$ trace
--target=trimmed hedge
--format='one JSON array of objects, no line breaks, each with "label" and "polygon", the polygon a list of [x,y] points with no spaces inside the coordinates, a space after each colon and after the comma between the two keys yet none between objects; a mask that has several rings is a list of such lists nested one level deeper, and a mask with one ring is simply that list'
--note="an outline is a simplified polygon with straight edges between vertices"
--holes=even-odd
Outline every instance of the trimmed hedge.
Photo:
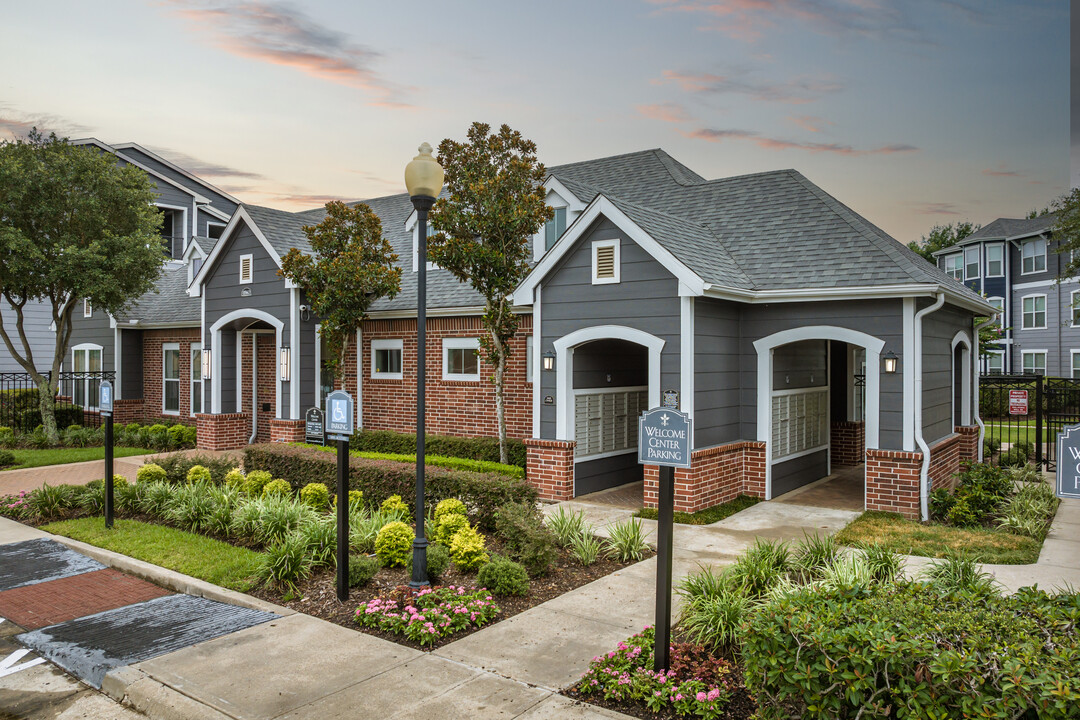
[{"label": "trimmed hedge", "polygon": [[742,651],[747,689],[757,698],[761,718],[852,718],[856,717],[955,718],[1074,717],[1080,698],[1080,677],[1075,670],[1080,651],[1080,594],[1050,595],[1028,587],[1006,597],[966,593],[942,595],[929,586],[915,583],[869,589],[795,592],[771,603],[766,612],[757,612],[748,622]]},{"label": "trimmed hedge", "polygon": [[[448,436],[427,435],[425,439],[425,453],[453,458],[460,458],[499,463],[499,439],[486,437],[480,438],[464,438]],[[350,449],[359,451],[411,455],[416,454],[416,435],[378,430],[365,430],[353,435],[350,442]],[[526,468],[526,449],[523,441],[508,438],[507,443],[508,464]]]},{"label": "trimmed hedge", "polygon": [[[82,406],[64,403],[56,403],[54,410],[54,416],[57,428],[62,429],[72,425],[82,425],[84,421],[84,414]],[[24,433],[32,432],[38,426],[43,424],[40,409],[33,408],[19,411],[14,418],[14,427]]]},{"label": "trimmed hedge", "polygon": [[[484,531],[494,531],[497,508],[508,502],[534,503],[538,500],[536,490],[521,480],[494,473],[477,473],[428,466],[425,472],[426,503],[432,507],[445,498],[457,498],[463,501]],[[286,479],[297,491],[310,482],[321,482],[330,487],[336,487],[336,457],[320,450],[281,444],[262,444],[247,447],[244,454],[244,471],[263,470],[270,472],[271,476]],[[366,501],[378,505],[394,494],[401,496],[413,514],[416,482],[414,466],[406,463],[350,457],[350,489],[363,491]]]},{"label": "trimmed hedge", "polygon": [[167,481],[173,484],[187,483],[188,473],[192,467],[202,466],[209,470],[212,482],[222,484],[227,473],[236,467],[236,461],[226,456],[215,456],[195,454],[191,455],[172,455],[148,457],[146,462],[156,464],[165,470]]},{"label": "trimmed hedge", "polygon": [[[438,455],[425,451],[425,461],[427,466],[438,466],[452,469],[479,472],[494,472],[517,478],[524,478],[525,474],[524,468],[511,464],[503,464],[496,462]],[[366,459],[383,460],[390,460],[398,462],[410,462],[415,463],[416,459],[415,453],[406,454],[363,451],[356,450],[350,447],[350,453]],[[317,449],[321,451],[336,453],[336,447],[302,443],[290,443],[295,446]]]}]

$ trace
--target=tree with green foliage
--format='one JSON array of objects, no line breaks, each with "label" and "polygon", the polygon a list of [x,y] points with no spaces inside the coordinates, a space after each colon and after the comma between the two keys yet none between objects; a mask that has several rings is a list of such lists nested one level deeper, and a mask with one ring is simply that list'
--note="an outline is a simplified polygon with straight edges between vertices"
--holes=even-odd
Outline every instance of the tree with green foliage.
[{"label": "tree with green foliage", "polygon": [[1052,209],[1057,214],[1056,219],[1051,228],[1051,232],[1056,244],[1057,251],[1065,254],[1066,262],[1060,274],[1059,280],[1064,280],[1080,275],[1080,188],[1073,188],[1070,192],[1059,197],[1052,203]]},{"label": "tree with green foliage", "polygon": [[512,352],[510,342],[518,329],[519,319],[513,311],[510,295],[530,271],[531,252],[529,240],[554,214],[545,201],[543,185],[546,175],[544,165],[538,161],[536,144],[504,124],[493,135],[488,124],[473,122],[463,143],[444,138],[438,149],[438,159],[445,171],[448,196],[440,198],[434,206],[430,219],[435,234],[429,238],[429,250],[432,261],[464,282],[468,282],[484,299],[483,333],[479,341],[481,356],[493,367],[501,462],[506,463],[505,379],[507,364]]},{"label": "tree with green foliage", "polygon": [[[0,319],[0,334],[9,353],[35,381],[44,431],[51,444],[60,443],[54,412],[61,364],[68,352],[74,309],[86,298],[95,309],[117,316],[138,297],[151,290],[160,274],[164,260],[160,235],[161,214],[153,204],[155,190],[144,172],[130,165],[120,165],[112,155],[73,144],[52,134],[46,137],[34,129],[27,138],[0,143],[0,293],[13,311],[15,321]],[[40,301],[49,306],[55,334],[51,364],[46,370],[44,358],[35,358],[25,327],[26,306]]]},{"label": "tree with green foliage", "polygon": [[908,244],[909,249],[917,253],[932,263],[936,263],[933,253],[956,244],[980,229],[981,225],[975,225],[967,221],[934,226],[928,236],[923,236],[920,241],[914,241]]},{"label": "tree with green foliage", "polygon": [[368,205],[361,203],[351,206],[338,201],[326,203],[326,216],[318,225],[303,227],[315,255],[307,254],[293,247],[283,259],[280,274],[305,290],[313,312],[321,319],[320,334],[326,341],[329,356],[326,362],[336,381],[341,380],[349,338],[355,337],[373,302],[382,297],[394,297],[400,289],[401,269],[395,266],[398,257],[383,234],[380,219]]}]

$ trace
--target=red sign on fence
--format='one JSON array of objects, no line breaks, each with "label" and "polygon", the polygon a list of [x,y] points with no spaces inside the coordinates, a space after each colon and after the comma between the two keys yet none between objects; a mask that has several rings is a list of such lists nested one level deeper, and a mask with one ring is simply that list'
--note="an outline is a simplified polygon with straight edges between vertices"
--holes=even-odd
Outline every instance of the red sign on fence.
[{"label": "red sign on fence", "polygon": [[1010,415],[1028,415],[1028,390],[1009,390],[1009,411]]}]

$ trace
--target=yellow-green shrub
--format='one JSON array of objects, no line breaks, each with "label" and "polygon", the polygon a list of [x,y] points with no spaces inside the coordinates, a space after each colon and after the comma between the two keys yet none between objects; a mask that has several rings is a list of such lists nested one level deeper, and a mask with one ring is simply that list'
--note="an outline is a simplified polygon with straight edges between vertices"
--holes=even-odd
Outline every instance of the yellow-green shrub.
[{"label": "yellow-green shrub", "polygon": [[240,468],[234,468],[225,475],[224,482],[227,487],[237,489],[241,489],[245,482],[246,478],[243,472]]},{"label": "yellow-green shrub", "polygon": [[137,473],[137,483],[164,482],[167,478],[167,474],[164,468],[157,464],[153,463],[147,463],[138,468]]},{"label": "yellow-green shrub", "polygon": [[434,539],[438,542],[444,545],[449,546],[453,537],[460,531],[470,527],[468,520],[465,516],[457,514],[444,514],[436,526]]},{"label": "yellow-green shrub", "polygon": [[211,482],[211,474],[209,469],[201,465],[193,465],[188,471],[186,477],[187,482],[190,484],[198,482]]},{"label": "yellow-green shrub", "polygon": [[394,521],[384,526],[379,531],[376,537],[375,546],[376,555],[385,567],[405,566],[410,556],[414,535],[412,529],[402,521]]},{"label": "yellow-green shrub", "polygon": [[282,479],[275,479],[263,486],[262,493],[262,497],[270,497],[274,496],[287,497],[291,495],[291,487],[288,482]]},{"label": "yellow-green shrub", "polygon": [[261,495],[264,487],[273,479],[269,472],[261,470],[253,470],[248,472],[242,487],[242,492],[249,496],[256,497]]},{"label": "yellow-green shrub", "polygon": [[455,533],[450,542],[450,552],[451,558],[458,569],[465,571],[476,569],[490,560],[485,548],[485,537],[469,525]]},{"label": "yellow-green shrub", "polygon": [[400,495],[391,495],[381,504],[380,509],[384,512],[400,511],[408,514],[408,506],[405,504]]},{"label": "yellow-green shrub", "polygon": [[326,485],[322,483],[309,483],[300,490],[300,499],[306,504],[318,510],[322,510],[326,508],[329,503],[330,492]]},{"label": "yellow-green shrub", "polygon": [[462,501],[456,498],[447,498],[440,501],[436,506],[434,514],[434,521],[437,526],[442,517],[448,514],[457,514],[463,516],[467,516],[467,512],[466,507]]}]

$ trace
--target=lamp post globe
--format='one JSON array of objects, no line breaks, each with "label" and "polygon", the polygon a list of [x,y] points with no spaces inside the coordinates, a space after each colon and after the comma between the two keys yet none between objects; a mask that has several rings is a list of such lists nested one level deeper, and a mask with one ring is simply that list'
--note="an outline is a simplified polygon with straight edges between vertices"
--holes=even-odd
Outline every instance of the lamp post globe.
[{"label": "lamp post globe", "polygon": [[425,534],[425,499],[424,495],[425,441],[426,337],[426,261],[427,216],[442,188],[444,177],[443,169],[432,155],[432,147],[426,142],[419,147],[419,154],[406,166],[405,173],[406,186],[417,215],[418,230],[417,341],[418,348],[417,359],[416,473],[415,536],[413,547],[413,561],[410,588],[417,589],[431,585],[427,573],[426,550],[428,544]]}]

